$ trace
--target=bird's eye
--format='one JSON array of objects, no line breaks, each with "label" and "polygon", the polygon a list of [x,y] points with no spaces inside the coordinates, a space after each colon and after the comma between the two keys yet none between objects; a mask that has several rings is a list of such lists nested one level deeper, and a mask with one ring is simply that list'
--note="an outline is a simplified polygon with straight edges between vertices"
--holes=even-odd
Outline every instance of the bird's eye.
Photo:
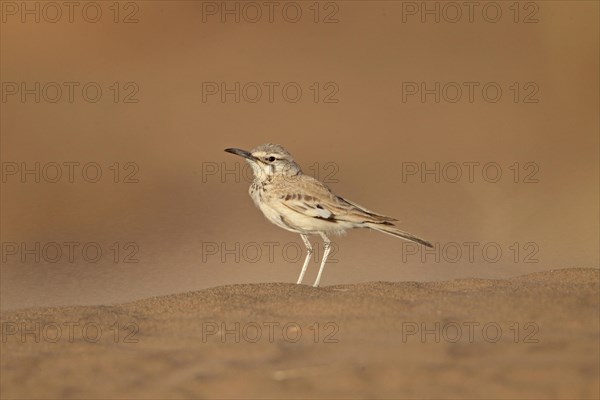
[{"label": "bird's eye", "polygon": [[275,157],[274,156],[270,156],[268,159],[268,161],[272,162],[275,161]]}]

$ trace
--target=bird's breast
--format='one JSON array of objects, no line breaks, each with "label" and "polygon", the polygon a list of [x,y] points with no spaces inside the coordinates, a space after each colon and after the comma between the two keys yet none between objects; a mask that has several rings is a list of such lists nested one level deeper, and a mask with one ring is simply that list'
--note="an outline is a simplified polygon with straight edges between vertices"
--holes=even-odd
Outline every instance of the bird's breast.
[{"label": "bird's breast", "polygon": [[268,182],[264,181],[254,181],[251,185],[249,189],[249,193],[254,202],[258,207],[262,209],[261,205],[267,200],[268,188]]}]

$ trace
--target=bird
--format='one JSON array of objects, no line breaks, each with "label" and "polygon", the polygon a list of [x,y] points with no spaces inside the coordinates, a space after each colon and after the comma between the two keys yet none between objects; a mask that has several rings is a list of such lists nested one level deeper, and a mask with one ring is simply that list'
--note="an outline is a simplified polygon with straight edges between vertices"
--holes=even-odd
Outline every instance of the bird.
[{"label": "bird", "polygon": [[429,247],[434,247],[431,243],[412,234],[401,230],[393,223],[397,219],[377,213],[333,193],[330,188],[320,181],[308,175],[303,174],[301,168],[294,160],[290,152],[278,144],[267,143],[256,147],[249,151],[236,148],[228,148],[224,151],[244,158],[252,169],[254,178],[249,189],[250,196],[255,204],[270,222],[285,230],[300,234],[307,249],[307,254],[297,282],[301,285],[313,251],[308,235],[319,235],[324,241],[324,253],[313,287],[318,287],[323,273],[324,267],[332,247],[328,234],[341,234],[350,229],[357,228],[368,228]]}]

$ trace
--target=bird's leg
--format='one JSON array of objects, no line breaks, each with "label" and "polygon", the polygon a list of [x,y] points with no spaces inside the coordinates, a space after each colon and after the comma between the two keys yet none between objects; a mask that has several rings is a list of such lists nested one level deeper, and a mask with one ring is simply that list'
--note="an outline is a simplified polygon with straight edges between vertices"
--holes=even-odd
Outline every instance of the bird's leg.
[{"label": "bird's leg", "polygon": [[313,249],[309,240],[308,239],[307,235],[301,234],[301,237],[304,243],[307,248],[307,254],[300,275],[298,279],[297,284],[300,284],[302,281],[308,266],[313,250]]},{"label": "bird's leg", "polygon": [[318,287],[324,267],[331,249],[331,242],[327,235],[323,233],[320,233],[320,234],[324,241],[324,253],[318,274],[315,282],[313,286],[314,287]]}]

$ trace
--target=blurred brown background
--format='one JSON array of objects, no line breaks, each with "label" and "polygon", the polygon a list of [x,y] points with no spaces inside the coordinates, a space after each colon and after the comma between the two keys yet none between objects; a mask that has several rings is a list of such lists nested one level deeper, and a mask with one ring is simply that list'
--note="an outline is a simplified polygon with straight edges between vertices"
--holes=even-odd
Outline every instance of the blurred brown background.
[{"label": "blurred brown background", "polygon": [[[3,310],[40,305],[103,304],[234,283],[295,281],[301,265],[294,251],[302,245],[299,237],[269,224],[247,197],[248,180],[222,171],[244,165],[222,149],[230,147],[250,148],[269,141],[286,146],[308,173],[328,180],[333,191],[373,210],[400,218],[402,227],[437,244],[443,249],[422,258],[399,240],[374,232],[356,231],[335,240],[340,247],[325,272],[322,285],[369,281],[436,280],[466,277],[505,277],[554,268],[598,265],[598,69],[598,3],[580,1],[520,3],[518,15],[509,2],[498,3],[502,13],[497,23],[487,22],[479,5],[469,23],[467,9],[455,23],[455,11],[441,3],[427,2],[432,9],[439,6],[440,22],[427,13],[421,22],[421,2],[346,1],[331,3],[278,3],[270,23],[266,7],[255,23],[255,10],[241,3],[143,1],[119,4],[118,16],[112,2],[101,2],[101,18],[95,23],[86,21],[79,6],[71,23],[64,7],[62,18],[52,24],[56,11],[38,2],[40,22],[20,9],[22,3],[2,2],[1,49],[1,155],[2,159],[1,226],[3,253],[0,290]],[[433,176],[403,175],[407,167],[463,164],[463,178],[452,184],[453,169],[435,183]],[[440,81],[440,101],[405,94],[413,83],[426,82],[430,89]],[[72,184],[63,165],[62,179],[51,184],[53,163],[78,162]],[[101,166],[103,175],[96,184],[84,181],[80,166],[91,161]],[[240,101],[205,91],[225,82],[230,90],[240,81]],[[103,255],[98,262],[86,262],[80,251],[86,242],[98,243]],[[497,162],[503,175],[496,184],[483,179],[481,165]],[[81,88],[94,81],[103,91],[96,103],[85,99]],[[503,93],[496,103],[483,98],[481,88],[489,81]],[[14,166],[32,168],[40,162],[40,183],[31,175],[12,174]],[[491,243],[503,253],[496,263],[481,255],[483,246]],[[64,254],[53,264],[54,253],[41,254],[45,244],[60,243]],[[294,81],[286,95],[294,96],[294,86],[302,89],[302,97],[294,103],[283,98],[282,87]],[[40,245],[40,262],[15,247]],[[223,7],[240,10],[240,22],[220,13]],[[480,162],[470,183],[465,163]],[[464,82],[477,82],[472,103]],[[65,242],[78,242],[71,262]],[[64,82],[76,82],[72,103]],[[462,97],[454,102],[454,83],[463,88]],[[294,17],[297,5],[302,12],[297,23],[285,21]],[[275,82],[272,103],[265,82]],[[472,259],[465,242],[477,242]],[[263,89],[261,99],[254,102],[256,84]],[[35,101],[35,83],[40,82],[40,102]],[[133,250],[138,263],[123,262]],[[313,279],[318,265],[313,262],[307,281]],[[276,242],[272,259],[268,257],[269,242]],[[62,96],[54,103],[56,86],[62,87]],[[458,244],[463,253],[456,257],[451,244]],[[138,182],[124,183],[129,172]],[[34,93],[23,95],[21,82]],[[239,253],[227,255],[223,244]],[[524,182],[530,173],[537,183]],[[95,96],[93,84],[86,95]]]}]

